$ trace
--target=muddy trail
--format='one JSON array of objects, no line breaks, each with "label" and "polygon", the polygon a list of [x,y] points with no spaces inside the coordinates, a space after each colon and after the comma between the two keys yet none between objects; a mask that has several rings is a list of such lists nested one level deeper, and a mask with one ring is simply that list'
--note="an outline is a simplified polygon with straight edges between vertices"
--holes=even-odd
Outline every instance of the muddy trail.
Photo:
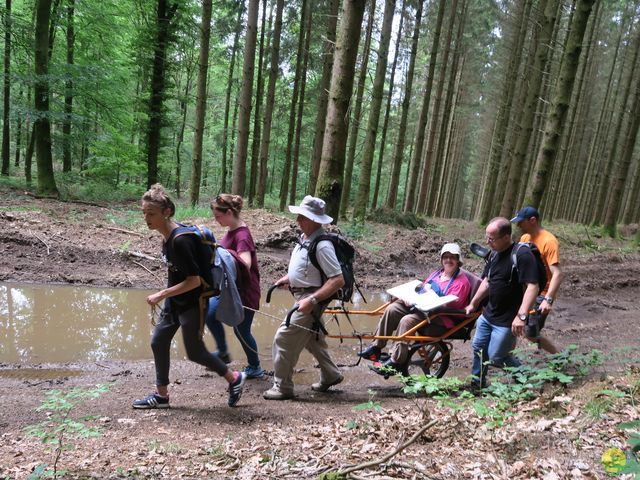
[{"label": "muddy trail", "polygon": [[[530,411],[542,405],[527,405],[502,430],[492,430],[470,412],[454,413],[432,402],[427,410],[403,394],[397,381],[372,375],[364,364],[344,368],[345,380],[335,392],[315,393],[308,387],[317,377],[315,370],[297,372],[297,400],[266,403],[260,394],[270,386],[269,378],[249,381],[238,409],[227,408],[224,382],[195,364],[175,359],[172,365],[172,409],[141,412],[130,409],[131,400],[152,390],[153,368],[150,351],[149,360],[22,364],[4,363],[0,351],[0,478],[25,478],[43,462],[51,466],[54,455],[24,428],[51,418],[51,411],[37,409],[48,391],[108,384],[108,392],[77,407],[73,415],[91,415],[102,436],[70,442],[76,447],[63,453],[59,467],[66,469],[68,478],[314,478],[328,468],[375,459],[397,447],[430,418],[439,421],[404,451],[396,463],[411,464],[378,469],[372,478],[478,478],[605,478],[598,458],[611,441],[622,442],[622,434],[615,429],[615,414],[588,423],[583,409],[595,391],[622,384],[625,374],[638,368],[640,329],[640,253],[625,242],[595,238],[567,224],[550,226],[561,240],[565,280],[546,332],[562,346],[576,344],[583,353],[595,348],[607,353],[607,363],[571,390],[571,401],[550,402],[557,411],[548,423],[540,424],[540,415]],[[144,225],[136,203],[106,206],[41,199],[0,187],[0,282],[154,289],[165,285],[165,270],[159,258],[159,236]],[[410,230],[372,222],[351,237],[357,249],[356,278],[369,291],[381,290],[422,275],[436,268],[438,252],[444,242],[457,241],[463,246],[466,268],[479,273],[483,262],[470,254],[468,244],[483,237],[482,227],[466,221],[431,219],[425,228]],[[249,210],[243,215],[256,240],[264,290],[285,272],[295,228],[294,217],[265,210]],[[452,358],[451,375],[467,376],[471,361],[469,344],[459,342]],[[334,343],[336,363],[353,364],[359,344]],[[382,411],[355,412],[352,407],[371,401],[372,392]],[[623,404],[615,412],[623,420],[638,415],[638,408]],[[190,219],[192,223],[205,223],[219,236],[223,232],[210,218]],[[541,361],[543,355],[524,345],[534,359]],[[0,311],[0,330],[6,323],[6,312]]]}]

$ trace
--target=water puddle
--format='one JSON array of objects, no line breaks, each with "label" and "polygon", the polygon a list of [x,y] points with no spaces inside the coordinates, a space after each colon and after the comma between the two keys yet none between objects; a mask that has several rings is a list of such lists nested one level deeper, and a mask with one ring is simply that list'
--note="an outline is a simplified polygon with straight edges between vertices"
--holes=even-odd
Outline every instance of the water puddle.
[{"label": "water puddle", "polygon": [[[149,343],[152,329],[150,309],[145,300],[150,291],[142,290],[0,283],[0,363],[56,363],[81,361],[153,359]],[[270,358],[274,333],[293,303],[291,295],[287,291],[278,290],[273,293],[270,304],[262,303],[261,312],[256,314],[252,329],[260,351]],[[352,314],[351,319],[356,330],[372,332],[379,318]],[[225,327],[232,358],[245,363],[246,358],[238,341],[229,327]],[[366,305],[357,298],[354,308],[374,308],[386,300],[380,293],[364,292],[368,301]],[[330,340],[330,346],[345,350],[345,355],[352,355],[358,345],[357,340]],[[172,345],[172,358],[186,358],[179,332]],[[330,333],[351,333],[351,325],[342,317],[339,328],[334,323],[329,327]],[[23,369],[0,370],[0,376],[17,375],[23,377]],[[205,342],[210,350],[215,350],[213,337],[206,331]],[[73,375],[74,370],[52,373],[56,377]],[[34,369],[36,378],[42,378],[45,370]]]}]

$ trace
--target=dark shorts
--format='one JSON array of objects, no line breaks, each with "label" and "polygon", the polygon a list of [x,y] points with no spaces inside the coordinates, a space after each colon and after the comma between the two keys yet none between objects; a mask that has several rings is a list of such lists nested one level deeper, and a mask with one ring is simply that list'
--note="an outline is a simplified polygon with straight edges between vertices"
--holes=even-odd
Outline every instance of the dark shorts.
[{"label": "dark shorts", "polygon": [[541,330],[544,328],[548,314],[542,314],[539,309],[541,304],[544,300],[544,296],[538,296],[535,303],[531,309],[536,311],[530,314],[527,320],[527,323],[525,327],[525,336],[531,339],[535,339],[539,338]]}]

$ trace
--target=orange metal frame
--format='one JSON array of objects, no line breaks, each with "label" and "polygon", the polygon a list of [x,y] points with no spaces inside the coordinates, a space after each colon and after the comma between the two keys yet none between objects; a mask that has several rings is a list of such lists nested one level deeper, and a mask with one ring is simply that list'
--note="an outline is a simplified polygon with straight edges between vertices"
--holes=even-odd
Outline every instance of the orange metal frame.
[{"label": "orange metal frame", "polygon": [[[327,335],[328,338],[343,339],[358,339],[369,340],[378,339],[394,341],[436,343],[446,339],[475,320],[480,316],[480,311],[471,315],[446,313],[447,317],[460,317],[465,319],[442,335],[438,337],[419,335],[414,335],[415,332],[429,324],[435,318],[443,314],[437,314],[430,316],[402,335],[383,336],[379,335]],[[391,302],[387,302],[373,310],[345,310],[337,308],[329,308],[324,311],[325,314],[334,315],[359,315],[378,316],[382,315]]]}]

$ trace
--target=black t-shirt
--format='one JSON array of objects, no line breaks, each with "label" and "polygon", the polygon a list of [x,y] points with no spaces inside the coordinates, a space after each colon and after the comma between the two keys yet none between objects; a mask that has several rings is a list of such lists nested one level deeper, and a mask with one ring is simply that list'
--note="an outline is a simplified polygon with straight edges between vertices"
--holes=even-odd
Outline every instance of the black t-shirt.
[{"label": "black t-shirt", "polygon": [[[174,237],[172,233],[167,242],[163,242],[162,251],[164,260],[168,268],[168,282],[167,286],[171,287],[183,281],[190,276],[200,276],[200,268],[197,261],[198,248],[195,242],[199,240],[193,235],[185,234]],[[176,313],[180,313],[199,306],[199,298],[202,292],[202,286],[167,299],[169,308]]]},{"label": "black t-shirt", "polygon": [[529,249],[521,248],[517,250],[518,278],[511,279],[512,272],[515,278],[516,273],[512,271],[512,264],[511,255],[515,243],[504,251],[491,254],[490,260],[485,267],[482,277],[489,277],[489,299],[484,311],[485,318],[494,325],[509,327],[517,314],[523,298],[527,283],[537,283],[537,265],[533,255]]}]

